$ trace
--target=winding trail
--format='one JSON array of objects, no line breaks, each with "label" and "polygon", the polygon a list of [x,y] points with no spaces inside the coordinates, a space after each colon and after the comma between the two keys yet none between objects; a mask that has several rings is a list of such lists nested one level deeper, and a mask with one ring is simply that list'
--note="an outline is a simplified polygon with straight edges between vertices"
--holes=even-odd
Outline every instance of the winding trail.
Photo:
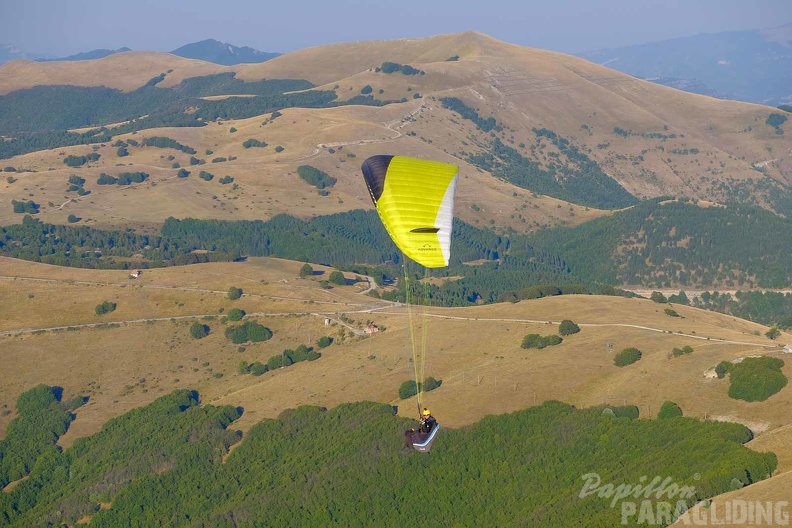
[{"label": "winding trail", "polygon": [[[135,324],[163,321],[199,319],[207,317],[218,317],[216,313],[151,318],[147,318],[35,328],[1,331],[0,336],[13,336],[41,332],[85,328],[102,328],[110,325]],[[323,317],[351,313],[372,313],[377,312],[382,314],[407,317],[407,311],[387,311],[399,303],[392,303],[382,306],[367,304],[345,303],[344,306],[356,306],[362,308],[355,310],[337,310],[302,312],[254,312],[245,316],[260,317],[307,316]],[[759,347],[769,349],[779,349],[779,344],[763,344],[752,342],[730,340],[671,331],[647,326],[623,323],[577,323],[582,327],[612,327],[631,328],[659,333],[668,333],[689,338],[717,343]],[[484,322],[502,322],[559,325],[560,321],[513,318],[488,318],[455,316],[426,313],[427,317],[439,319]],[[227,294],[223,291],[194,288],[147,285],[140,285],[144,287]],[[246,293],[247,296],[271,299],[297,301],[306,301],[306,299],[260,295]],[[85,281],[61,281],[80,284],[99,285],[105,284]],[[360,336],[361,331],[344,323],[339,323]],[[49,282],[61,282],[55,279],[35,279],[30,278],[22,280],[37,280]],[[339,304],[338,302],[322,301],[312,301],[318,304]],[[372,278],[368,277],[370,286],[367,292],[374,288]],[[9,278],[1,275],[0,278]]]}]

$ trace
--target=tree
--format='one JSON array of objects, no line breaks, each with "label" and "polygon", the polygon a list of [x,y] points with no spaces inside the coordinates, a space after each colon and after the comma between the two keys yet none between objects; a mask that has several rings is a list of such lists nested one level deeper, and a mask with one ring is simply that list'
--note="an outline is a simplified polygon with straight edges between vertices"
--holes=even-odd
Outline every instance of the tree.
[{"label": "tree", "polygon": [[360,90],[361,94],[368,94],[372,93],[373,88],[369,85],[366,85]]},{"label": "tree", "polygon": [[270,329],[259,324],[254,322],[246,322],[245,325],[247,329],[248,340],[252,342],[260,342],[265,341],[271,339],[273,334]]},{"label": "tree", "polygon": [[232,286],[229,290],[227,296],[230,300],[238,300],[243,294],[243,290],[239,288],[235,287]]},{"label": "tree", "polygon": [[331,273],[328,278],[329,282],[336,285],[346,285],[346,278],[342,272],[336,270]]},{"label": "tree", "polygon": [[425,379],[423,386],[423,391],[428,392],[433,390],[441,386],[442,381],[436,379],[430,376]]},{"label": "tree", "polygon": [[70,223],[75,223],[80,221],[82,219],[73,214],[71,214],[67,217],[67,221]]},{"label": "tree", "polygon": [[560,324],[559,329],[559,333],[563,336],[565,336],[580,332],[580,327],[571,320],[565,319]]},{"label": "tree", "polygon": [[680,304],[688,306],[690,305],[690,301],[685,292],[685,291],[681,290],[678,294],[673,294],[668,297],[668,302],[673,303]]},{"label": "tree", "polygon": [[116,308],[116,303],[109,301],[105,301],[95,307],[95,311],[96,315],[104,315],[113,312]]},{"label": "tree", "polygon": [[667,303],[668,301],[666,297],[660,292],[656,291],[653,291],[650,297],[650,300],[657,303]]},{"label": "tree", "polygon": [[765,336],[772,340],[774,340],[778,338],[781,334],[781,333],[778,328],[774,327],[771,327],[765,334]]},{"label": "tree", "polygon": [[730,372],[734,365],[733,363],[724,360],[717,365],[714,370],[718,378],[719,379],[723,379],[726,374]]},{"label": "tree", "polygon": [[317,346],[320,348],[325,348],[331,344],[332,344],[333,340],[333,339],[327,336],[322,336],[317,342]]},{"label": "tree", "polygon": [[255,376],[259,376],[265,374],[269,369],[267,365],[260,362],[254,362],[250,367],[249,372]]},{"label": "tree", "polygon": [[227,312],[227,316],[228,320],[233,321],[240,321],[245,315],[245,311],[238,308],[233,308]]},{"label": "tree", "polygon": [[128,151],[126,147],[122,146],[117,149],[116,154],[119,157],[125,157],[129,155]]},{"label": "tree", "polygon": [[313,267],[306,263],[301,268],[299,272],[299,276],[300,278],[304,278],[310,276],[312,276],[314,272]]},{"label": "tree", "polygon": [[673,317],[682,317],[676,311],[670,308],[666,308],[664,311],[665,314],[670,316]]},{"label": "tree", "polygon": [[197,321],[194,321],[191,325],[189,332],[191,337],[195,339],[201,339],[208,335],[210,329],[208,326]]},{"label": "tree", "polygon": [[243,142],[242,146],[246,149],[253,147],[266,147],[268,143],[252,138]]},{"label": "tree", "polygon": [[658,419],[666,419],[683,416],[683,413],[680,407],[675,403],[670,401],[666,401],[662,406],[658,414]]},{"label": "tree", "polygon": [[100,185],[109,185],[116,184],[118,179],[105,173],[101,173],[97,180],[97,184]]},{"label": "tree", "polygon": [[766,124],[774,127],[778,127],[782,124],[787,121],[788,118],[784,115],[776,113],[771,113],[766,120]]},{"label": "tree", "polygon": [[418,388],[414,380],[409,380],[402,383],[399,389],[399,399],[405,399],[410,398],[418,393]]},{"label": "tree", "polygon": [[84,156],[80,156],[70,155],[65,157],[63,161],[67,166],[72,167],[78,167],[84,165],[89,160]]},{"label": "tree", "polygon": [[527,349],[535,348],[540,349],[550,346],[558,345],[562,342],[562,338],[556,335],[541,336],[538,334],[527,334],[524,338],[520,347]]},{"label": "tree", "polygon": [[636,362],[641,359],[642,355],[641,351],[639,349],[632,347],[624,349],[620,352],[615,355],[614,360],[614,364],[618,367],[623,367],[631,364]]}]

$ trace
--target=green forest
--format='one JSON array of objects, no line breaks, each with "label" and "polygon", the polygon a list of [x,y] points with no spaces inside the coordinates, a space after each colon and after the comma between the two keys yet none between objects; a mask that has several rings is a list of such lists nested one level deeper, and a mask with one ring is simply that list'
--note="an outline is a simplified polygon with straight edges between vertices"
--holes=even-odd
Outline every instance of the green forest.
[{"label": "green forest", "polygon": [[691,286],[700,287],[738,287],[785,288],[792,282],[792,222],[757,207],[732,204],[726,207],[701,207],[686,201],[669,201],[658,198],[644,201],[630,209],[571,228],[558,227],[539,231],[529,239],[536,247],[562,255],[570,269],[580,280],[657,287]]},{"label": "green forest", "polygon": [[[775,454],[754,452],[742,445],[753,437],[745,426],[675,417],[661,420],[634,420],[634,414],[599,408],[581,410],[557,401],[507,415],[490,416],[464,429],[443,428],[429,455],[403,448],[403,431],[416,423],[396,416],[392,406],[368,402],[343,404],[335,408],[303,407],[283,412],[278,419],[267,419],[252,427],[224,463],[229,446],[240,441],[241,434],[232,428],[243,408],[200,405],[199,394],[182,389],[107,422],[101,431],[61,452],[54,444],[69,424],[57,391],[42,385],[20,396],[19,415],[8,428],[16,431],[24,421],[29,435],[10,434],[0,444],[2,460],[14,453],[27,453],[23,480],[10,493],[0,493],[0,525],[30,527],[72,524],[88,514],[92,526],[330,526],[400,526],[430,518],[432,526],[522,525],[555,527],[576,525],[584,518],[589,526],[618,526],[621,509],[595,494],[581,495],[586,475],[598,474],[604,484],[637,483],[642,475],[657,475],[693,489],[687,504],[769,477],[777,466]],[[3,466],[1,478],[7,482],[21,475]]]},{"label": "green forest", "polygon": [[[435,277],[462,277],[437,286],[416,283],[427,275],[423,268],[408,267],[412,298],[435,305],[460,306],[478,302],[509,301],[568,293],[620,294],[616,287],[625,284],[655,287],[742,287],[783,288],[792,283],[792,223],[760,208],[744,206],[702,208],[688,202],[647,200],[627,210],[571,228],[551,228],[529,235],[499,233],[454,220],[450,267],[431,271]],[[230,221],[168,218],[157,236],[129,231],[105,231],[89,227],[48,224],[26,215],[21,223],[0,228],[0,254],[52,264],[94,268],[158,267],[212,261],[230,261],[249,256],[272,256],[327,265],[375,276],[381,284],[402,276],[400,254],[373,211],[358,210],[303,220],[282,214],[265,221]],[[702,296],[698,305],[768,324],[783,323],[792,303],[790,296],[741,292],[733,297]],[[406,300],[406,281],[398,281],[399,289],[388,294],[388,300]],[[143,262],[113,259],[143,254]]]},{"label": "green forest", "polygon": [[[65,85],[36,87],[19,90],[0,96],[0,134],[12,138],[0,143],[0,160],[29,152],[75,145],[108,142],[115,136],[145,129],[172,126],[205,126],[206,122],[218,119],[241,119],[261,115],[289,107],[317,108],[351,103],[335,101],[338,95],[333,90],[310,90],[315,86],[306,80],[278,79],[244,82],[236,79],[234,73],[223,73],[200,77],[188,78],[171,88],[161,88],[156,85],[163,79],[157,77],[142,87],[128,92],[104,87],[85,87]],[[356,98],[352,104],[369,104],[378,106],[396,101],[379,101],[369,97]],[[219,100],[205,100],[200,98],[215,95],[250,95],[254,97],[231,97]],[[68,129],[89,127],[100,127],[84,133],[69,132]],[[128,121],[130,122],[108,130],[100,125]]]}]

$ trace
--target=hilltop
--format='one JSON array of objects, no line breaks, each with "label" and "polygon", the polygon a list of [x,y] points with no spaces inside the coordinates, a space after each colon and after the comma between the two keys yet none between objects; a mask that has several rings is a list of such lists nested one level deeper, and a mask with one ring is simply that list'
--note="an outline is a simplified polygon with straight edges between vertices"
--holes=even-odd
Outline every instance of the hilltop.
[{"label": "hilltop", "polygon": [[[475,32],[418,39],[329,45],[289,53],[260,64],[223,67],[164,54],[129,52],[77,63],[15,63],[0,67],[3,93],[26,86],[64,83],[135,90],[162,73],[151,93],[179,96],[187,78],[224,72],[246,82],[215,91],[199,88],[210,97],[185,100],[185,111],[178,119],[197,119],[186,128],[148,128],[145,118],[136,123],[137,136],[167,136],[193,149],[212,168],[234,178],[241,188],[231,209],[184,190],[190,180],[172,179],[174,161],[186,167],[191,156],[159,149],[128,148],[129,156],[119,160],[112,145],[71,146],[17,156],[3,162],[16,169],[39,171],[19,174],[15,185],[0,184],[6,200],[28,197],[27,189],[39,189],[30,198],[43,204],[40,215],[60,223],[70,212],[104,225],[158,224],[169,216],[195,215],[218,218],[266,218],[284,211],[303,217],[370,206],[359,182],[359,160],[384,151],[455,162],[463,168],[458,212],[465,221],[531,231],[546,225],[575,225],[643,198],[672,195],[716,202],[743,201],[783,212],[779,199],[790,196],[790,134],[782,134],[788,122],[776,126],[764,124],[777,109],[693,95],[642,81],[567,55],[510,45]],[[315,102],[290,104],[337,108],[283,108],[244,87],[263,79],[305,79],[316,87],[293,94]],[[92,183],[101,171],[112,172],[119,162],[152,175],[149,183],[136,190],[134,204],[118,193],[101,193]],[[305,163],[321,169],[339,180],[329,197],[286,194],[297,167]],[[74,173],[84,174],[94,198],[63,204],[67,196],[45,183]],[[594,176],[626,197],[609,203],[573,186]],[[83,155],[96,147],[102,159],[77,170],[63,166],[61,153]],[[565,183],[565,189],[537,186],[514,175],[529,170]],[[376,71],[386,62],[411,66],[416,75]],[[249,138],[267,144],[266,148],[243,148]],[[0,214],[0,223],[15,221],[5,205]],[[135,117],[109,112],[111,124]],[[134,132],[113,137],[113,141],[135,139]],[[215,158],[228,160],[222,166],[211,164]],[[24,95],[35,109],[34,94]],[[279,107],[277,120],[267,117]],[[255,97],[228,97],[252,92]],[[157,109],[140,107],[147,114]],[[259,203],[266,194],[270,203]]]},{"label": "hilltop", "polygon": [[197,42],[188,44],[175,49],[171,53],[175,55],[187,58],[201,60],[227,66],[245,63],[260,63],[274,58],[280,55],[280,53],[275,53],[263,52],[247,46],[239,47],[212,39],[208,39]]}]

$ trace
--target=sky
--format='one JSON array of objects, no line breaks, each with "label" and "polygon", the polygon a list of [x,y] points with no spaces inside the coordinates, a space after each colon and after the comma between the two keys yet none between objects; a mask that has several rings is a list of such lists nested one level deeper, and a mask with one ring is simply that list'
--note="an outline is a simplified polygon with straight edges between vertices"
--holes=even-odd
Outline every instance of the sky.
[{"label": "sky", "polygon": [[418,37],[475,30],[514,44],[571,53],[663,40],[702,33],[774,27],[792,22],[792,0],[426,0],[420,1],[348,0],[78,0],[0,0],[0,43],[12,44],[26,52],[60,56],[100,48],[117,49],[124,46],[137,50],[170,51],[185,44],[209,38],[269,52],[287,52],[308,47],[339,42]]}]

